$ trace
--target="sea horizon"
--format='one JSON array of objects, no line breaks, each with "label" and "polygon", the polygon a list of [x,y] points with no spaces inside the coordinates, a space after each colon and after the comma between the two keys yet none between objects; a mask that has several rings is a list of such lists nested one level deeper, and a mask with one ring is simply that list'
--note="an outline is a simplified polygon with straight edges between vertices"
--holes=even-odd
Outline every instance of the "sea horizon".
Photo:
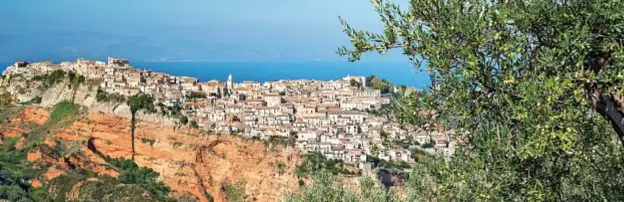
[{"label": "sea horizon", "polygon": [[[189,76],[197,78],[203,82],[211,80],[225,81],[228,75],[232,74],[235,82],[250,81],[264,82],[268,81],[283,80],[308,79],[315,80],[336,80],[348,75],[367,76],[374,75],[380,79],[384,79],[396,85],[403,85],[410,86],[421,89],[430,84],[429,77],[427,72],[421,72],[410,63],[406,61],[360,61],[351,63],[346,61],[145,61],[133,62],[131,59],[131,66],[136,69],[146,69],[158,72],[162,72],[177,76]],[[3,71],[7,66],[14,64],[13,62],[0,62]]]}]

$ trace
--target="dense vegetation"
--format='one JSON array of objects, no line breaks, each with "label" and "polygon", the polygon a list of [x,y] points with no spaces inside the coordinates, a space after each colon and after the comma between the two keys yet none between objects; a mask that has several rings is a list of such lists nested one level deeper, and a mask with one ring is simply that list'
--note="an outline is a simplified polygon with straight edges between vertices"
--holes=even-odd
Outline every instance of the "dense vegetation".
[{"label": "dense vegetation", "polygon": [[[66,174],[59,176],[40,188],[34,189],[33,194],[37,201],[67,201],[69,197],[73,197],[73,200],[82,201],[86,201],[96,199],[103,201],[176,201],[169,197],[170,188],[166,187],[162,182],[158,182],[157,178],[159,174],[147,168],[140,168],[132,161],[121,159],[113,159],[105,157],[108,163],[119,171],[120,175],[117,179],[107,175],[99,176],[89,170],[85,170],[78,168],[71,170]],[[74,190],[77,183],[81,183],[77,190]],[[69,195],[73,191],[80,194]]]},{"label": "dense vegetation", "polygon": [[96,96],[96,100],[99,102],[105,102],[122,103],[126,101],[126,97],[120,94],[116,93],[108,93],[98,88]]},{"label": "dense vegetation", "polygon": [[85,77],[82,75],[75,74],[74,72],[70,72],[68,73],[69,83],[70,87],[72,87],[76,88],[81,84],[85,82]]},{"label": "dense vegetation", "polygon": [[65,72],[61,70],[56,70],[52,72],[52,73],[34,76],[32,79],[32,80],[37,81],[41,81],[45,88],[50,87],[55,85],[63,80],[65,76]]},{"label": "dense vegetation", "polygon": [[[32,164],[26,160],[26,156],[29,151],[35,148],[45,150],[52,156],[59,157],[59,152],[52,149],[42,144],[45,137],[51,130],[56,130],[65,125],[68,120],[72,120],[79,112],[79,107],[70,102],[64,101],[54,106],[47,122],[42,125],[35,128],[29,132],[24,134],[25,140],[25,145],[21,148],[16,148],[16,144],[20,141],[19,137],[7,139],[3,139],[3,143],[0,146],[0,199],[7,199],[11,201],[41,201],[40,194],[43,190],[38,190],[31,188],[27,181],[36,178],[40,171],[39,169],[35,169]],[[8,108],[2,110],[2,114],[9,116],[13,115],[21,108]],[[5,122],[0,122],[1,125]]]},{"label": "dense vegetation", "polygon": [[402,171],[402,170],[411,168],[413,167],[406,162],[404,161],[394,161],[392,160],[388,161],[372,156],[368,156],[367,158],[367,162],[371,162],[372,163],[377,167],[386,169],[397,170]]},{"label": "dense vegetation", "polygon": [[[33,178],[37,170],[32,169],[30,163],[26,159],[27,149],[21,149],[17,150],[13,148],[19,138],[14,138],[12,139],[6,139],[4,143],[0,145],[0,199],[7,199],[11,201],[34,201],[31,191],[30,185],[27,184],[26,181]],[[31,146],[27,147],[31,149]]]},{"label": "dense vegetation", "polygon": [[315,152],[313,153],[305,154],[303,162],[299,165],[297,167],[295,171],[297,176],[300,178],[305,178],[314,173],[322,170],[334,175],[338,174],[347,175],[353,175],[354,173],[342,167],[342,161],[334,159],[327,159],[324,155],[320,153]]},{"label": "dense vegetation", "polygon": [[[373,4],[380,16],[384,27],[383,33],[379,34],[354,29],[342,20],[345,33],[351,38],[352,48],[339,48],[338,53],[348,57],[352,61],[359,60],[363,53],[373,51],[384,54],[391,49],[401,49],[417,67],[429,73],[432,83],[426,90],[398,100],[393,103],[397,118],[404,124],[414,124],[424,126],[443,126],[456,131],[455,140],[458,144],[454,155],[447,159],[423,158],[410,175],[404,201],[584,201],[588,200],[621,201],[624,197],[624,162],[622,143],[624,139],[623,85],[624,35],[624,1],[584,0],[558,1],[546,0],[524,1],[409,0],[409,9],[404,10],[392,3],[381,0],[372,0]],[[295,201],[327,201],[317,197],[333,193],[331,189],[314,185],[317,191],[303,192],[311,194],[295,195]],[[336,200],[347,201],[351,198],[343,197]]]},{"label": "dense vegetation", "polygon": [[52,120],[60,120],[66,117],[70,116],[74,116],[78,114],[80,106],[68,101],[62,101],[58,103],[54,106],[54,107],[50,114],[49,119]]},{"label": "dense vegetation", "polygon": [[183,125],[187,125],[189,121],[188,119],[189,118],[185,116],[181,116],[179,120],[180,124]]},{"label": "dense vegetation", "polygon": [[353,191],[351,188],[345,187],[333,180],[332,174],[325,171],[318,171],[312,177],[312,184],[304,186],[299,190],[286,196],[284,201],[290,202],[339,201],[354,201],[371,202],[394,201],[399,201],[397,196],[391,191],[387,191],[379,184],[369,177],[361,177],[359,180],[359,191]]},{"label": "dense vegetation", "polygon": [[380,79],[373,75],[369,75],[371,76],[366,77],[366,80],[367,86],[371,87],[371,88],[380,90],[382,94],[384,94],[389,93],[392,87],[392,85],[391,83],[384,79]]},{"label": "dense vegetation", "polygon": [[138,167],[136,163],[132,161],[125,159],[109,159],[109,163],[119,169],[120,173],[118,178],[119,182],[126,184],[135,184],[140,186],[158,198],[159,201],[171,201],[172,199],[168,197],[168,193],[170,192],[170,188],[166,186],[161,182],[157,181],[159,174],[155,172],[150,168],[142,167]]},{"label": "dense vegetation", "polygon": [[[22,141],[21,137],[11,138],[3,138],[0,147],[0,199],[6,199],[10,201],[67,201],[70,194],[78,182],[82,185],[76,190],[78,194],[70,195],[77,201],[84,201],[96,199],[103,201],[174,201],[168,195],[170,189],[157,180],[159,174],[148,168],[140,168],[133,162],[128,160],[105,158],[109,164],[120,172],[119,180],[106,175],[98,176],[93,172],[69,165],[58,169],[67,169],[67,172],[38,188],[31,187],[29,180],[38,179],[49,166],[60,166],[47,164],[34,164],[26,160],[27,152],[37,150],[53,158],[59,159],[64,156],[80,154],[80,150],[76,149],[75,145],[60,141],[55,141],[56,146],[52,148],[42,142],[46,136],[74,121],[80,114],[80,107],[68,101],[63,101],[54,106],[47,122],[40,126],[22,123],[29,127],[29,132],[24,134],[23,145],[18,147],[18,142]],[[23,108],[17,107],[4,107],[0,114],[0,118],[14,116]],[[76,142],[79,147],[85,143]],[[2,121],[0,125],[6,123]]]}]

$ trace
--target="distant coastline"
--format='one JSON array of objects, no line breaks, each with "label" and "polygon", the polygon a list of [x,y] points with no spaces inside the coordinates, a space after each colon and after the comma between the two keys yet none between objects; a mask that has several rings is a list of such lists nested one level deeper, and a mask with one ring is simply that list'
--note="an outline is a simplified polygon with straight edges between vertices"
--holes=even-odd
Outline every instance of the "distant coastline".
[{"label": "distant coastline", "polygon": [[[425,88],[430,82],[427,72],[419,72],[407,62],[389,62],[381,61],[348,63],[344,61],[236,61],[225,62],[211,61],[154,61],[152,62],[132,62],[133,67],[139,69],[147,69],[179,76],[192,76],[197,78],[201,81],[207,81],[215,79],[220,80],[226,79],[229,74],[236,75],[238,81],[242,81],[247,80],[260,82],[278,80],[306,79],[325,80],[335,80],[350,74],[353,75],[375,75],[379,78],[385,79],[395,84],[400,85],[412,86],[418,88]],[[8,66],[15,62],[0,62],[0,73]]]}]

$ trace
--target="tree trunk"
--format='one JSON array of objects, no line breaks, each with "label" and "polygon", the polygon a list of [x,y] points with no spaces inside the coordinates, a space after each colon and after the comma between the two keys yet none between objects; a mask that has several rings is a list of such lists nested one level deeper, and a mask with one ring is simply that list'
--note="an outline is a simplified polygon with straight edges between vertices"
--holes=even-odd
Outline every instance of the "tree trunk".
[{"label": "tree trunk", "polygon": [[135,157],[135,140],[134,136],[135,130],[135,114],[137,113],[132,113],[131,120],[131,133],[132,155],[132,161],[134,161]]},{"label": "tree trunk", "polygon": [[616,100],[615,95],[611,96],[607,96],[603,91],[604,90],[594,90],[590,91],[591,100],[597,112],[603,116],[611,123],[612,127],[617,134],[620,141],[624,146],[624,113],[620,109],[622,108],[616,104]]}]

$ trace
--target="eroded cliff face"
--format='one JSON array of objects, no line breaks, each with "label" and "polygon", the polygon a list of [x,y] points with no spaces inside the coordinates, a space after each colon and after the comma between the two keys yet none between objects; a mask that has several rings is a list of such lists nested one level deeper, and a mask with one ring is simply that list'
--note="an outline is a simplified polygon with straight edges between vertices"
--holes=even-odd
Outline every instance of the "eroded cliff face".
[{"label": "eroded cliff face", "polygon": [[[22,103],[31,101],[41,97],[41,102],[33,104],[46,108],[49,108],[62,101],[66,100],[82,106],[87,107],[90,112],[99,112],[111,115],[120,116],[129,119],[131,115],[129,107],[126,103],[110,102],[99,102],[96,100],[98,87],[100,83],[96,80],[88,80],[82,83],[72,85],[70,81],[66,78],[53,85],[49,86],[44,85],[41,81],[28,80],[18,76],[11,79],[3,79],[0,83],[0,93],[8,93],[14,97],[16,101]],[[147,114],[139,112],[139,120],[162,124],[172,125],[176,123],[177,119],[162,116],[158,114]]]},{"label": "eroded cliff face", "polygon": [[[144,119],[139,121],[136,133],[136,163],[140,166],[148,167],[161,174],[159,179],[175,191],[191,193],[202,201],[208,201],[208,197],[214,197],[215,201],[228,201],[223,187],[243,181],[247,201],[278,201],[285,193],[296,190],[299,185],[294,170],[300,159],[299,150],[279,148],[269,150],[262,142],[231,136],[212,135],[188,128],[176,129],[173,125],[149,122]],[[70,155],[61,156],[57,154],[51,154],[44,149],[31,150],[28,155],[28,160],[40,164],[51,164],[55,165],[46,170],[43,179],[31,182],[33,186],[40,186],[61,175],[73,166],[90,170],[100,175],[109,175],[115,177],[119,174],[99,156],[95,152],[115,158],[131,158],[130,121],[123,116],[117,116],[91,109],[88,114],[62,129],[52,132],[46,136],[44,143],[51,148],[59,147],[58,143],[73,151]],[[11,124],[6,124],[0,130],[5,136],[18,137],[28,130],[28,124],[43,124],[48,116],[47,109],[31,107],[25,109],[11,120]],[[286,165],[281,169],[276,165],[279,163]],[[50,103],[57,99],[50,97]]]}]

